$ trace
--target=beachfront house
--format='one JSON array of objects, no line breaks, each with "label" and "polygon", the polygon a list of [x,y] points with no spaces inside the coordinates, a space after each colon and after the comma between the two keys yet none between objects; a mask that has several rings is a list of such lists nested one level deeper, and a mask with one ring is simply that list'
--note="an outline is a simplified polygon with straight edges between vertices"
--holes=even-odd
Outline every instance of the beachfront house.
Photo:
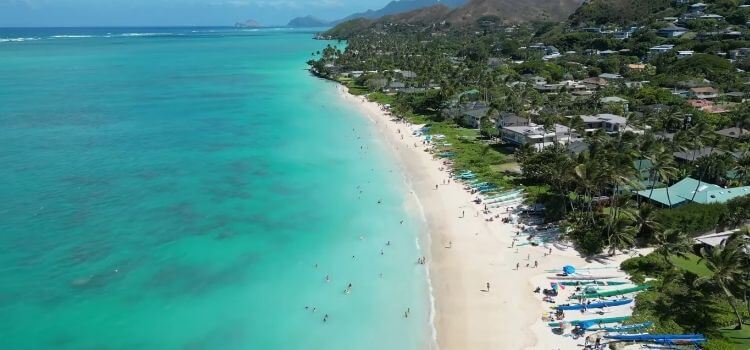
[{"label": "beachfront house", "polygon": [[461,124],[466,127],[478,129],[481,125],[481,120],[486,117],[490,109],[485,107],[481,108],[464,111],[461,117]]},{"label": "beachfront house", "polygon": [[512,126],[501,129],[501,138],[506,142],[519,146],[529,145],[538,149],[558,143],[568,143],[571,139],[570,129],[564,125],[556,124],[548,129],[545,129],[543,126],[532,123],[525,126]]},{"label": "beachfront house", "polygon": [[501,112],[496,120],[496,128],[499,130],[507,127],[518,126],[528,126],[530,122],[528,119],[519,116],[514,113],[506,112]]},{"label": "beachfront house", "polygon": [[725,203],[735,198],[750,195],[750,186],[727,188],[701,181],[688,177],[668,187],[653,189],[647,189],[635,192],[641,197],[663,207],[674,207],[683,205],[691,202],[703,204],[721,203]]}]

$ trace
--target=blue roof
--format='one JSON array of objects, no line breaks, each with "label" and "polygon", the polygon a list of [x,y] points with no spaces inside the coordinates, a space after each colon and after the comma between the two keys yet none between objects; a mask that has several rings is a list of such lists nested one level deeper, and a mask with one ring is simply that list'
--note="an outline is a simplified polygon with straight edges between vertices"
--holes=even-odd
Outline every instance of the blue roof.
[{"label": "blue roof", "polygon": [[720,203],[724,203],[732,199],[750,194],[750,186],[725,189],[717,185],[704,182],[688,177],[667,188],[654,189],[652,194],[650,188],[636,193],[643,197],[648,198],[665,206],[674,206],[683,204],[691,201],[703,204]]}]

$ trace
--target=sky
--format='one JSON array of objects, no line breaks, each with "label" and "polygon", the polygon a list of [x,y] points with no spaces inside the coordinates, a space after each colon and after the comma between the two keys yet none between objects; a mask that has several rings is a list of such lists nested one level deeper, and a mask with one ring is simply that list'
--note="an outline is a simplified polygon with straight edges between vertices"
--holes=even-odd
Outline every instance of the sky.
[{"label": "sky", "polygon": [[383,7],[390,0],[0,0],[0,27],[109,26],[175,26],[180,25],[213,26],[232,25],[237,22],[253,19],[264,25],[284,25],[291,19],[298,16],[311,15],[329,20],[337,19],[353,13]]}]

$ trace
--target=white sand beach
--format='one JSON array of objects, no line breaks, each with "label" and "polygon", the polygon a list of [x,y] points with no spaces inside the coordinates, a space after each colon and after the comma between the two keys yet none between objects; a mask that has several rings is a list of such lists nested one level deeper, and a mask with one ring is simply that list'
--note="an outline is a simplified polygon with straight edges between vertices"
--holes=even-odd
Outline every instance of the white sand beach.
[{"label": "white sand beach", "polygon": [[[395,121],[377,104],[347,93],[345,87],[338,86],[343,99],[358,106],[372,121],[374,128],[399,161],[407,177],[407,181],[415,196],[416,210],[422,210],[428,231],[425,240],[429,247],[426,253],[435,302],[434,324],[436,329],[437,347],[442,350],[457,349],[568,349],[580,348],[576,342],[553,334],[541,319],[543,312],[550,309],[541,302],[539,295],[532,292],[537,286],[550,286],[543,270],[558,269],[567,264],[578,266],[590,265],[572,249],[560,250],[553,248],[552,254],[548,256],[548,248],[528,246],[511,249],[514,233],[514,225],[497,220],[488,223],[482,211],[483,207],[472,202],[473,196],[462,188],[462,184],[451,181],[449,185],[443,183],[450,178],[449,169],[443,169],[442,161],[433,158],[422,143],[422,138],[412,135],[412,125]],[[493,214],[507,215],[504,209],[494,209]],[[535,260],[540,265],[533,269]]]}]

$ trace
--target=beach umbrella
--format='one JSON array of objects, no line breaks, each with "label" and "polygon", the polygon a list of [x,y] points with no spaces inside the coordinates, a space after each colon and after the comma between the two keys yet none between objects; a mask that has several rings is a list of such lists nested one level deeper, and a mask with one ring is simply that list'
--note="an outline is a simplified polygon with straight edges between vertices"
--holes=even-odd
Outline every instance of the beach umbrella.
[{"label": "beach umbrella", "polygon": [[575,273],[576,272],[576,268],[574,266],[570,265],[567,265],[563,267],[563,273],[567,275],[571,275]]}]

